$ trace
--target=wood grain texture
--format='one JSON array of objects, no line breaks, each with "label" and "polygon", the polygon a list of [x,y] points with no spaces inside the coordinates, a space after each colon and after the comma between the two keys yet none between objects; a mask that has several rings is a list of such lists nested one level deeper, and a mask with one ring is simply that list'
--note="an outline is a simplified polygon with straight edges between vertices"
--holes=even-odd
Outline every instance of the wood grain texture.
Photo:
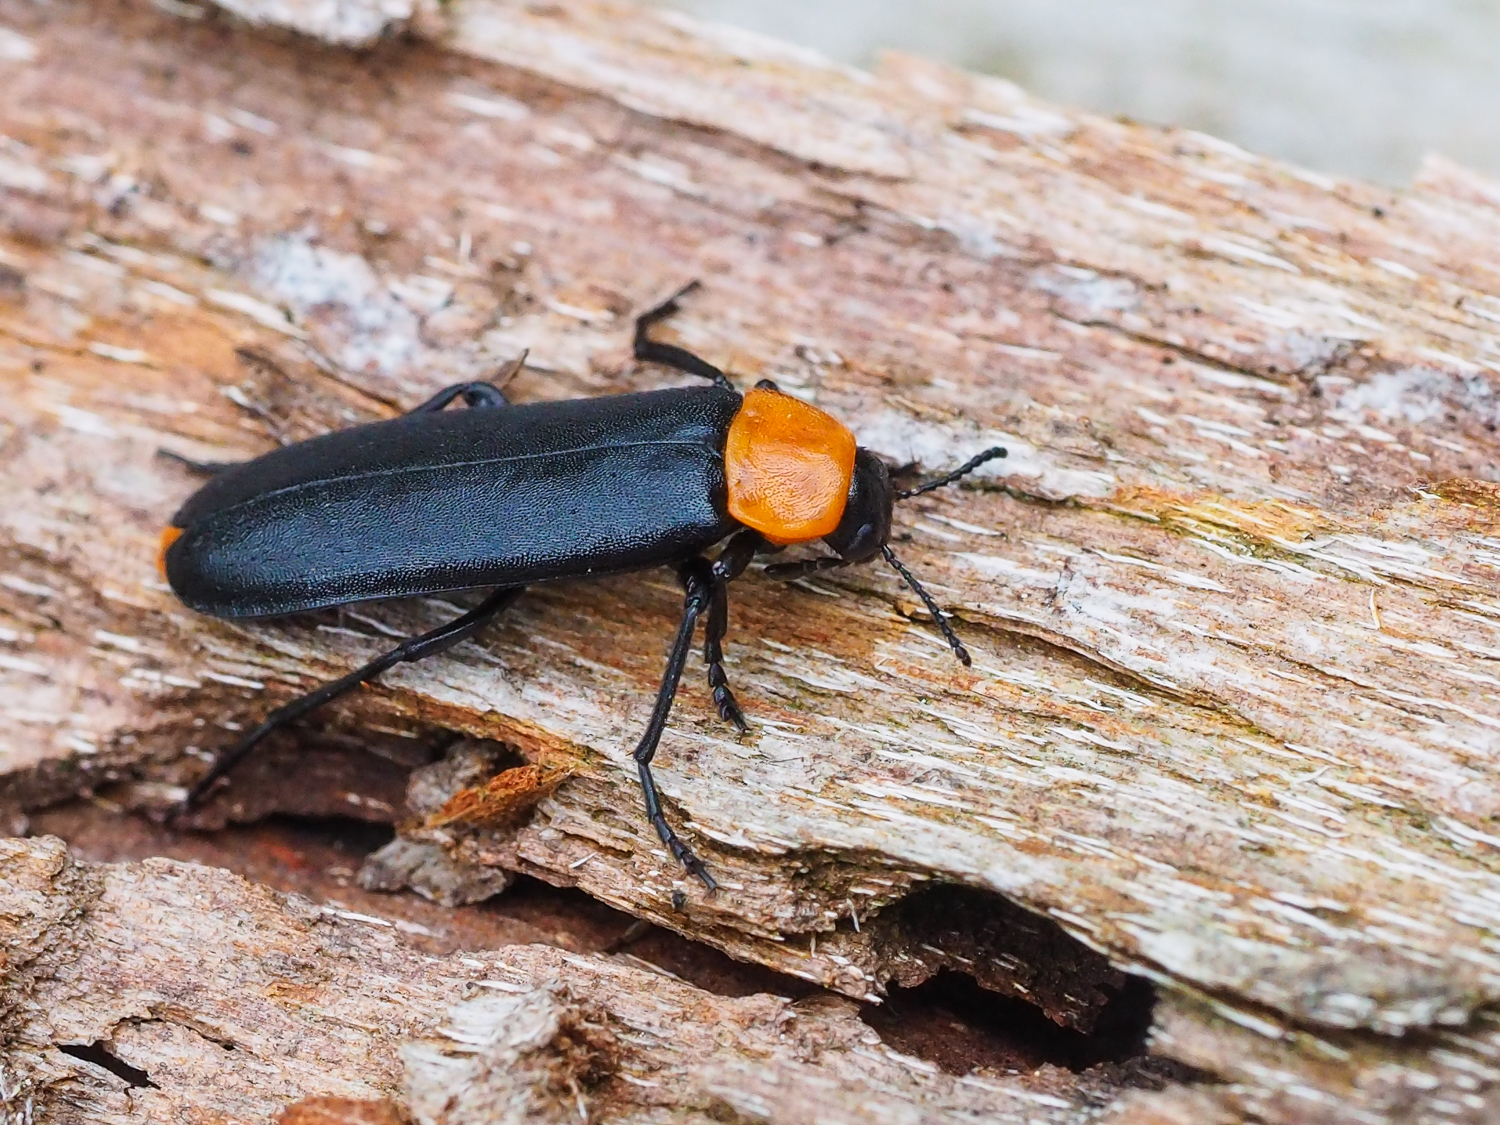
[{"label": "wood grain texture", "polygon": [[[10,967],[4,1025],[10,1083],[33,1096],[37,1120],[58,1122],[265,1121],[278,1112],[283,1123],[400,1122],[405,1110],[421,1123],[734,1121],[962,1122],[980,1119],[1064,1123],[1112,1119],[1122,1125],[1194,1100],[1190,1092],[1131,1090],[1119,1101],[1121,1076],[1105,1071],[1079,1077],[1049,1066],[1022,1078],[953,1077],[885,1047],[846,999],[823,997],[798,1004],[769,994],[727,999],[614,959],[531,945],[472,955],[428,956],[407,948],[384,920],[277,895],[225,872],[161,859],[122,865],[80,865],[56,839],[0,841],[0,942]],[[15,1115],[24,1100],[11,1095],[2,1110]]]},{"label": "wood grain texture", "polygon": [[[160,807],[245,720],[456,611],[442,599],[235,628],[193,617],[173,602],[152,570],[157,528],[194,483],[153,451],[222,459],[415,404],[437,387],[531,353],[512,390],[523,401],[668,385],[668,376],[628,361],[629,317],[691,276],[706,283],[671,329],[745,382],[767,375],[836,414],[892,463],[937,472],[998,441],[1012,452],[974,484],[902,507],[898,550],[955,615],[975,666],[958,667],[893,574],[866,568],[783,589],[751,573],[734,590],[727,670],[755,729],[742,741],[717,722],[699,676],[687,683],[658,761],[669,809],[724,885],[710,898],[672,865],[639,814],[628,754],[645,719],[680,596],[664,573],[536,590],[479,642],[391,676],[340,713],[340,731],[448,730],[499,741],[573,775],[522,826],[449,833],[459,859],[542,875],[727,950],[859,998],[937,967],[889,918],[924,887],[961,883],[1050,920],[1058,939],[994,986],[1026,989],[1057,956],[1100,989],[1117,969],[1150,977],[1164,992],[1155,1047],[1224,1078],[1223,1105],[1272,1120],[1484,1120],[1500,1071],[1498,730],[1500,186],[1438,160],[1406,194],[1328,179],[1201,136],[1061,112],[994,81],[895,55],[873,76],[681,17],[608,4],[457,3],[411,24],[422,37],[356,56],[142,7],[0,2],[0,20],[23,43],[0,60],[0,370],[5,387],[0,751],[8,802],[26,808],[126,777],[121,800]],[[1097,1003],[1061,988],[1043,1004],[1058,1020],[1086,1022]]]}]

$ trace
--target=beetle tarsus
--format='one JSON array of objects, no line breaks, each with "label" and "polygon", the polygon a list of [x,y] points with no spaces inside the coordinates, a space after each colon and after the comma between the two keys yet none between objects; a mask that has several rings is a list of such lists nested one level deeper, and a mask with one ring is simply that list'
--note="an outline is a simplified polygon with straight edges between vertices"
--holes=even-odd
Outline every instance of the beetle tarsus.
[{"label": "beetle tarsus", "polygon": [[717,889],[717,884],[705,865],[679,837],[667,822],[660,806],[659,796],[648,762],[638,760],[638,770],[645,798],[648,819],[662,841],[676,860],[690,873],[699,878],[710,892]]},{"label": "beetle tarsus", "polygon": [[681,298],[701,288],[701,281],[693,278],[660,303],[638,316],[636,324],[637,338],[639,339],[649,327],[679,311]]},{"label": "beetle tarsus", "polygon": [[748,734],[749,727],[733,693],[728,685],[726,676],[721,665],[715,662],[710,664],[709,677],[714,702],[721,720],[730,723],[736,727],[739,734]]},{"label": "beetle tarsus", "polygon": [[709,684],[716,707],[722,721],[733,723],[741,734],[748,732],[748,726],[728,684],[727,674],[723,666],[722,641],[727,631],[727,582],[719,577],[716,571],[710,575],[711,589],[705,627],[704,656]]},{"label": "beetle tarsus", "polygon": [[686,869],[703,883],[707,891],[712,892],[718,890],[718,884],[703,862],[678,840],[679,847],[675,850],[678,859]]}]

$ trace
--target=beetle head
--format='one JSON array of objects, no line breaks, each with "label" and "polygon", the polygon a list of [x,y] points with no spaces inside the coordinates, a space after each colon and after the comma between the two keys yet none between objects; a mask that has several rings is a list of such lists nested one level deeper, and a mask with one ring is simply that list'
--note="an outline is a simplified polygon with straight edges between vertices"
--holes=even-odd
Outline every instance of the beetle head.
[{"label": "beetle head", "polygon": [[890,537],[895,494],[886,465],[870,451],[862,447],[856,450],[854,470],[843,515],[837,528],[824,538],[824,542],[846,563],[864,562],[877,555]]},{"label": "beetle head", "polygon": [[766,574],[789,580],[869,560],[879,553],[922,601],[957,658],[967,667],[972,659],[932,597],[889,547],[894,502],[925,494],[958,481],[989,460],[1006,456],[1005,448],[994,447],[975,456],[958,469],[910,489],[894,491],[885,464],[865,448],[858,448],[845,510],[837,528],[823,539],[836,555],[768,566]]}]

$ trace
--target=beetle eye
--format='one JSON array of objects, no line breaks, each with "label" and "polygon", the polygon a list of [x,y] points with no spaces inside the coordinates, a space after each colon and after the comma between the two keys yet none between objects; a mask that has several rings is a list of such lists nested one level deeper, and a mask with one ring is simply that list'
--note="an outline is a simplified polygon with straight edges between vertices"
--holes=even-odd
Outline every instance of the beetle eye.
[{"label": "beetle eye", "polygon": [[889,537],[893,502],[893,494],[885,464],[867,450],[860,448],[856,454],[856,464],[844,512],[838,528],[831,534],[824,537],[825,543],[846,562],[859,563],[874,557]]},{"label": "beetle eye", "polygon": [[874,523],[866,522],[858,530],[846,550],[848,554],[862,556],[866,554],[872,554],[879,546],[875,535],[876,529]]}]

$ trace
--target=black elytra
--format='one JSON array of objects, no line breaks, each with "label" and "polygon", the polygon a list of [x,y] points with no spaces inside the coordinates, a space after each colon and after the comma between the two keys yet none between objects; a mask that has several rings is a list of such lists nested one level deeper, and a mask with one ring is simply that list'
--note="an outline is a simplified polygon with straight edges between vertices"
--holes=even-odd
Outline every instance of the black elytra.
[{"label": "black elytra", "polygon": [[[452,385],[404,416],[325,434],[232,466],[186,464],[213,477],[177,511],[164,538],[163,569],[173,591],[191,609],[222,618],[274,617],[366,600],[485,588],[491,591],[474,609],[276,710],[219,757],[178,808],[186,812],[266,735],[396,666],[438,654],[479,631],[533,583],[671,566],[685,590],[684,610],[647,728],[634,751],[648,819],[672,854],[712,891],[713,876],[666,822],[650,764],[667,722],[700,617],[705,621],[704,657],[717,712],[743,733],[748,729],[722,666],[722,644],[727,628],[727,587],[756,557],[783,547],[730,515],[725,444],[744,399],[722,371],[685,349],[650,339],[648,328],[673,313],[694,283],[636,319],[635,357],[706,378],[711,385],[513,406],[497,386],[482,381]],[[884,463],[867,449],[857,448],[837,528],[821,537],[834,555],[765,568],[772,577],[787,579],[884,556],[922,600],[959,660],[970,659],[939,608],[888,547],[894,501],[951,483],[1006,451],[997,446],[943,477],[905,493],[894,490]]]}]

